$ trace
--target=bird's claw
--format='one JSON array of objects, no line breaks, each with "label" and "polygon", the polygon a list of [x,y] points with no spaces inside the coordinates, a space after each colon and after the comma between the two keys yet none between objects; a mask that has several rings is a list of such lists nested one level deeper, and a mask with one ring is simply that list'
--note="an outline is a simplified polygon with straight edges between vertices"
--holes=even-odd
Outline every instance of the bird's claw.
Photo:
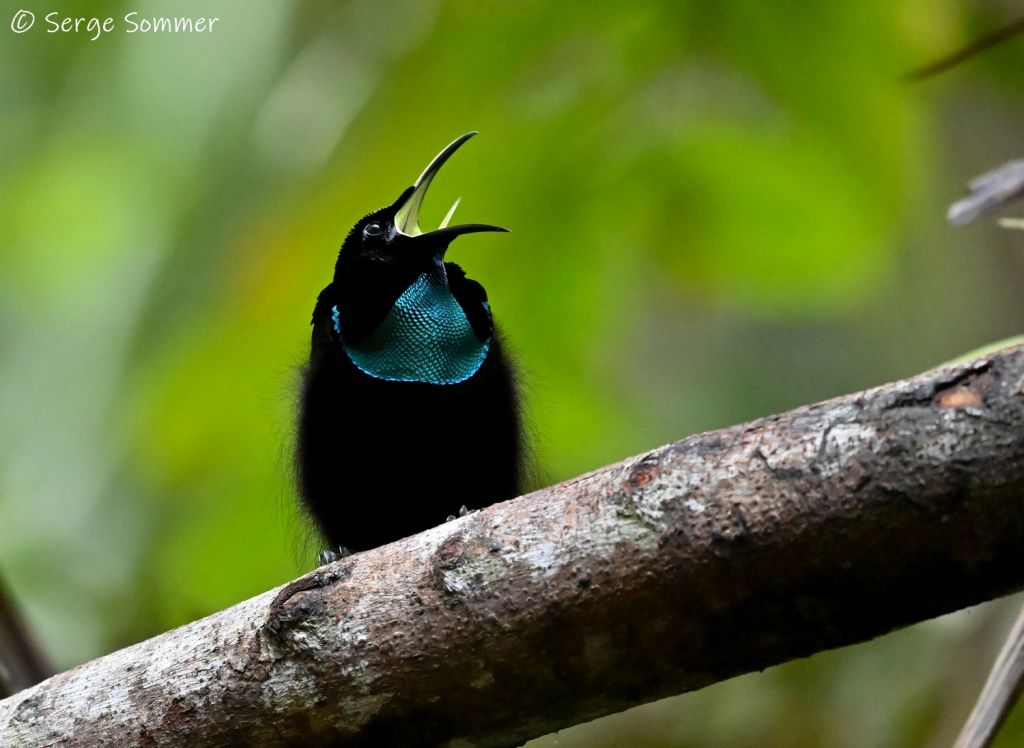
[{"label": "bird's claw", "polygon": [[450,522],[455,520],[455,519],[464,517],[476,512],[480,510],[476,509],[468,509],[466,505],[462,505],[459,510],[457,515],[448,515],[445,520],[445,522]]},{"label": "bird's claw", "polygon": [[321,551],[318,557],[319,566],[323,566],[334,562],[353,554],[350,550],[344,546],[339,546],[335,548],[327,548]]}]

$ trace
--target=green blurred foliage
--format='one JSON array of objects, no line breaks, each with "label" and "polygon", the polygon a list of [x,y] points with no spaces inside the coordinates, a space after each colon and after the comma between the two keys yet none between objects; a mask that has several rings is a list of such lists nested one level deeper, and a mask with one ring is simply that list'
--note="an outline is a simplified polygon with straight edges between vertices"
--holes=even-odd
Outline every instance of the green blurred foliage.
[{"label": "green blurred foliage", "polygon": [[[1024,43],[1018,40],[930,82],[908,84],[903,74],[1006,20],[996,7],[969,11],[949,0],[827,3],[690,0],[640,4],[371,0],[326,4],[213,0],[61,3],[63,16],[114,16],[120,28],[92,42],[87,33],[48,34],[42,18],[58,4],[4,0],[0,41],[0,567],[59,663],[70,665],[232,604],[309,568],[314,544],[293,506],[290,464],[293,401],[314,299],[329,279],[339,241],[359,216],[395,198],[439,148],[466,129],[483,131],[442,173],[426,205],[426,224],[462,194],[461,217],[511,226],[511,236],[479,236],[455,246],[452,256],[483,282],[523,370],[541,480],[556,481],[680,437],[904,376],[1024,327],[1019,238],[985,224],[955,232],[943,222],[944,209],[968,177],[1019,154]],[[1006,625],[1007,607],[991,606],[594,722],[536,742],[537,746],[901,746],[946,744],[962,719]],[[213,33],[186,35],[127,34],[120,19],[129,12],[220,17]],[[8,28],[18,8],[35,11],[38,26],[19,36]],[[1016,718],[1000,745],[1024,740],[1024,724]]]}]

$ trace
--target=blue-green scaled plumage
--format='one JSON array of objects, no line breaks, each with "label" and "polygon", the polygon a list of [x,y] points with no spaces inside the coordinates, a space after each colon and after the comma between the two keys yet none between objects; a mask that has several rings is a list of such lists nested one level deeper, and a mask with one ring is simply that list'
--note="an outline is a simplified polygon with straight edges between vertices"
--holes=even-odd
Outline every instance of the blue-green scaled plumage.
[{"label": "blue-green scaled plumage", "polygon": [[[450,385],[466,381],[478,371],[486,358],[491,344],[491,336],[482,341],[476,337],[466,315],[443,279],[437,273],[422,273],[398,298],[380,325],[364,340],[357,344],[347,344],[342,337],[343,348],[351,361],[363,372],[378,379],[400,382],[419,382],[437,385]],[[340,310],[335,305],[332,309],[332,321],[336,332],[341,339]],[[484,301],[483,306],[489,316],[489,306]]]},{"label": "blue-green scaled plumage", "polygon": [[514,373],[495,327],[485,290],[458,266],[444,260],[450,241],[463,234],[501,229],[477,224],[446,227],[427,233],[419,229],[416,218],[425,190],[442,163],[469,137],[464,135],[439,155],[416,182],[392,205],[362,218],[349,233],[339,253],[332,282],[320,293],[313,313],[310,359],[305,371],[299,411],[296,454],[299,491],[306,507],[329,545],[361,551],[437,525],[464,506],[476,509],[521,493],[521,446],[519,408]]}]

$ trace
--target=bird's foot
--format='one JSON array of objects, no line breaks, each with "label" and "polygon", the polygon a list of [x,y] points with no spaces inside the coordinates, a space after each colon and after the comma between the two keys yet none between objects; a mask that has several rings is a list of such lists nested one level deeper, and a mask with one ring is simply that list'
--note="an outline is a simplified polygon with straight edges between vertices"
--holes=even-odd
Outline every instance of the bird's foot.
[{"label": "bird's foot", "polygon": [[468,509],[466,505],[462,505],[459,510],[458,515],[448,515],[445,521],[448,522],[454,521],[455,519],[464,517],[479,511],[479,509]]},{"label": "bird's foot", "polygon": [[353,554],[350,550],[344,546],[339,546],[335,548],[327,548],[321,551],[318,557],[319,566],[323,566],[334,562]]}]

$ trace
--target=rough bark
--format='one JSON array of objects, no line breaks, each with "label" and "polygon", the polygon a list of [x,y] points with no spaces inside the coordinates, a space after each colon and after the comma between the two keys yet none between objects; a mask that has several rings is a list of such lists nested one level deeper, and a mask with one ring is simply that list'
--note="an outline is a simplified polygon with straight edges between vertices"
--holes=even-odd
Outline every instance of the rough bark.
[{"label": "rough bark", "polygon": [[222,612],[73,669],[0,702],[0,745],[303,746],[452,745],[509,746],[571,724],[884,632],[1024,588],[1024,349],[1018,346],[975,361],[736,427],[695,436],[369,552],[348,558]]}]

